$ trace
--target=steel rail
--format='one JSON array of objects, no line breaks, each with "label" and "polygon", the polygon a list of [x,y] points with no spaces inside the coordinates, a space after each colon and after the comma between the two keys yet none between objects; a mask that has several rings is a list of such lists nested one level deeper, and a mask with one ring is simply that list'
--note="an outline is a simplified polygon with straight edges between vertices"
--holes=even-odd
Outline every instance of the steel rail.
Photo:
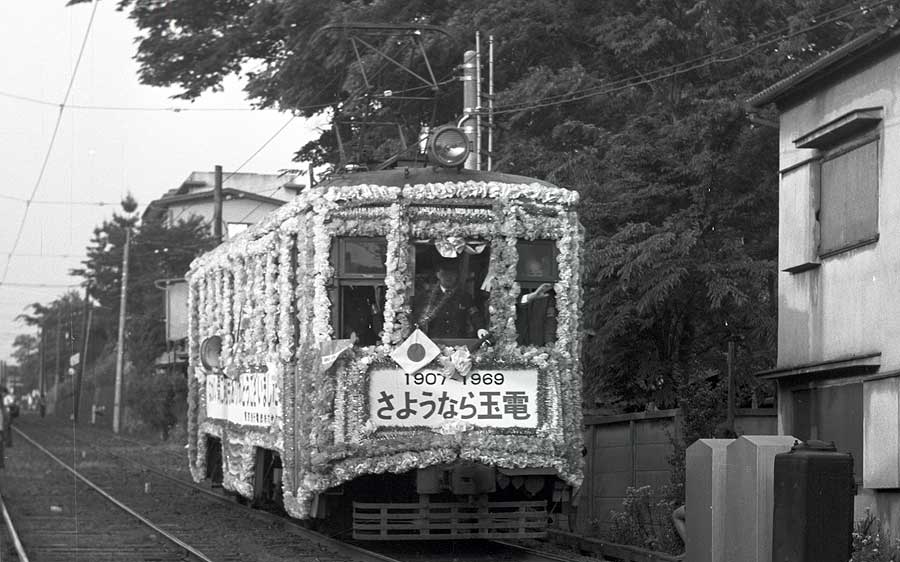
[{"label": "steel rail", "polygon": [[[101,450],[110,456],[130,462],[155,475],[185,488],[201,493],[213,499],[243,510],[255,517],[269,521],[276,520],[285,523],[290,527],[292,532],[317,545],[349,556],[351,555],[361,562],[402,562],[394,558],[378,553],[305,528],[296,520],[279,516],[244,505],[235,503],[229,498],[188,481],[177,477],[137,460],[116,453],[106,448],[102,448],[92,443],[87,443],[91,448]],[[141,446],[147,446],[147,443],[113,434],[111,438]],[[12,429],[22,433],[17,427]]]},{"label": "steel rail", "polygon": [[18,434],[32,445],[100,494],[109,501],[173,543],[181,547],[194,556],[205,562],[214,562],[201,552],[181,540],[158,526],[129,507],[113,497],[101,488],[72,468],[48,450],[42,446],[18,428],[13,428]]},{"label": "steel rail", "polygon": [[19,538],[16,530],[1,495],[0,497],[0,509],[2,509],[2,513],[7,529],[14,544],[19,562],[29,562],[29,559]]}]

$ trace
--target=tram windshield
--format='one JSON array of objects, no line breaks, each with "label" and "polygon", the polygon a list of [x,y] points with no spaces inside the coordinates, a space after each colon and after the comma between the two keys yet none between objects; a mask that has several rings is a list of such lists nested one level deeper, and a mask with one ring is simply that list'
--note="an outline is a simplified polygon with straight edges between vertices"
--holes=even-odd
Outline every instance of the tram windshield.
[{"label": "tram windshield", "polygon": [[386,240],[382,238],[348,238],[336,238],[333,251],[333,261],[335,268],[335,286],[332,290],[333,318],[339,338],[354,339],[359,346],[377,345],[383,326],[383,317],[385,290],[384,280],[386,269]]},{"label": "tram windshield", "polygon": [[414,323],[432,339],[476,339],[479,330],[488,328],[487,306],[488,292],[481,289],[488,272],[490,253],[488,243],[462,243],[453,248],[431,243],[415,243],[411,252],[415,277],[412,316]]},{"label": "tram windshield", "polygon": [[519,256],[516,279],[521,289],[517,302],[516,311],[517,342],[521,345],[531,345],[542,346],[551,344],[556,341],[557,321],[556,299],[554,285],[558,280],[555,243],[549,240],[527,241],[518,241],[517,248]]}]

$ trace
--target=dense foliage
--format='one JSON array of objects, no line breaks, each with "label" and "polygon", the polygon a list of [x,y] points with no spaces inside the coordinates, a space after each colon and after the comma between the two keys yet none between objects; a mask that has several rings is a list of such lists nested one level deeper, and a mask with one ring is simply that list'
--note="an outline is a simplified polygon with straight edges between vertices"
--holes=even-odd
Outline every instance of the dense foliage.
[{"label": "dense foliage", "polygon": [[[421,123],[442,124],[461,113],[460,83],[454,80],[464,49],[472,49],[475,30],[496,37],[496,87],[495,169],[544,178],[583,194],[582,219],[588,234],[586,265],[587,327],[595,336],[587,342],[586,390],[591,402],[627,410],[678,405],[680,388],[724,376],[728,342],[735,342],[734,372],[743,396],[755,391],[751,373],[773,365],[775,325],[775,261],[777,241],[777,132],[748,120],[743,100],[887,18],[895,2],[848,2],[841,0],[490,0],[264,1],[250,0],[119,1],[140,29],[137,55],[144,83],[180,87],[185,100],[220,87],[225,75],[244,74],[248,95],[257,105],[310,115],[327,108],[334,113],[335,127],[298,152],[298,157],[331,163],[378,160],[396,151],[399,140],[387,130],[361,126],[362,121],[398,122],[406,139],[415,139]],[[444,29],[420,34],[430,70],[409,35],[365,35],[366,40],[422,77],[432,70],[439,87],[431,100],[379,98],[385,90],[420,95],[431,91],[409,72],[364,48],[358,62],[343,23],[430,24]],[[358,150],[340,157],[337,131]]]}]

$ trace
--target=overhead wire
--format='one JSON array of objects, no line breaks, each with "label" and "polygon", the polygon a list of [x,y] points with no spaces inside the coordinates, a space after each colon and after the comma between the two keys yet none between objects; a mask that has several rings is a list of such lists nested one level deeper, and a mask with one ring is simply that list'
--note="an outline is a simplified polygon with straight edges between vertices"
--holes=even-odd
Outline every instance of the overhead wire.
[{"label": "overhead wire", "polygon": [[[855,11],[863,9],[870,10],[889,2],[891,0],[880,0],[872,4],[860,3],[827,11],[813,19],[826,18],[806,27],[787,34],[782,33],[790,27],[772,31],[752,40],[729,46],[704,56],[656,70],[648,74],[626,77],[592,88],[550,96],[495,108],[494,114],[519,112],[578,101],[591,97],[607,94],[668,78],[715,64],[729,62],[740,59],[765,46],[818,28],[843,18]],[[26,208],[12,249],[8,254],[0,287],[5,283],[10,261],[20,240],[22,231],[30,206],[36,204],[63,205],[110,206],[116,203],[79,201],[36,201],[34,197],[44,173],[58,130],[64,108],[135,111],[209,111],[256,110],[252,108],[196,108],[101,106],[90,106],[67,104],[93,21],[97,5],[95,0],[89,22],[65,96],[61,104],[0,91],[0,96],[47,105],[58,105],[60,109],[55,128],[37,181],[28,200],[0,194],[0,198],[25,202]],[[297,116],[293,115],[239,166],[227,176],[223,183],[234,176],[280,134]],[[753,47],[733,57],[716,58],[723,54],[748,45]],[[325,103],[300,107],[296,110],[332,107],[338,102]],[[423,85],[393,92],[400,93],[419,90]],[[263,204],[260,203],[239,221],[245,220]],[[440,81],[441,85],[452,82],[455,78]],[[279,187],[266,194],[271,195],[278,191]]]},{"label": "overhead wire", "polygon": [[52,150],[56,140],[68,99],[72,90],[95,18],[99,1],[92,0],[92,8],[79,51],[71,76],[62,101],[59,105],[59,110],[53,130],[39,173],[29,197],[25,204],[25,208],[22,215],[12,247],[7,256],[2,276],[0,280],[0,286],[5,285],[10,263],[20,241],[29,212],[30,207],[35,197],[47,168]]}]

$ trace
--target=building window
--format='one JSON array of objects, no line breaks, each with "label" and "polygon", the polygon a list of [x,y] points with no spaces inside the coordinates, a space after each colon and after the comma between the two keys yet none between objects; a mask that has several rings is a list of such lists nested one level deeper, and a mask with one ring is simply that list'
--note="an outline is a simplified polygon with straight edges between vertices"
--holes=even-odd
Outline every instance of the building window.
[{"label": "building window", "polygon": [[517,274],[516,279],[521,289],[517,299],[516,312],[517,342],[521,345],[531,345],[542,346],[552,344],[556,339],[557,324],[556,303],[554,286],[558,279],[555,241],[550,240],[528,241],[520,240],[517,245],[518,255]]},{"label": "building window", "polygon": [[363,346],[375,345],[379,340],[383,325],[387,244],[384,238],[346,238],[335,238],[332,247],[332,262],[335,268],[334,283],[331,289],[332,319],[336,335],[342,339],[356,338],[358,345]]},{"label": "building window", "polygon": [[802,136],[794,141],[796,148],[817,150],[818,170],[817,194],[816,217],[818,232],[818,256],[824,257],[876,241],[878,237],[878,206],[880,162],[880,126],[883,112],[881,108],[866,108],[852,111]]},{"label": "building window", "polygon": [[433,243],[415,243],[410,251],[411,266],[414,276],[412,317],[415,325],[433,339],[453,344],[450,340],[477,339],[479,330],[487,329],[489,325],[487,310],[488,293],[482,289],[488,271],[490,249],[488,244],[474,241],[449,254],[445,249],[443,255]]},{"label": "building window", "polygon": [[248,229],[251,223],[233,222],[226,223],[225,235],[227,240],[233,239],[234,237]]},{"label": "building window", "polygon": [[820,228],[819,255],[827,255],[877,240],[879,153],[879,137],[871,134],[825,152],[821,162],[818,222]]}]

